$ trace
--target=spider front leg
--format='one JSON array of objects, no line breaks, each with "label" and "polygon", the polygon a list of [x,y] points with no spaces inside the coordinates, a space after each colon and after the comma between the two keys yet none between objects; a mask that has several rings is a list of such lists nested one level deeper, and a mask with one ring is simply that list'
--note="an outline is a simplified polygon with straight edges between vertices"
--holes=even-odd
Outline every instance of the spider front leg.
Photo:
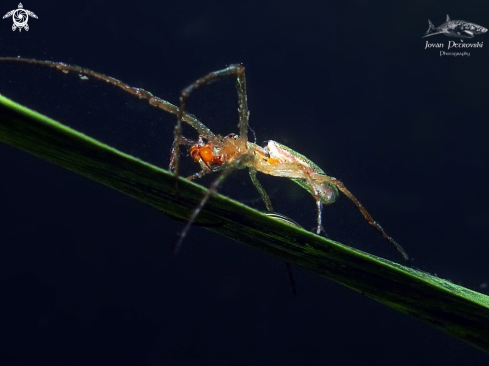
[{"label": "spider front leg", "polygon": [[[72,72],[76,73],[80,76],[84,76],[104,81],[117,87],[128,93],[133,95],[141,99],[146,99],[150,105],[176,115],[178,114],[178,108],[167,101],[155,96],[151,93],[143,89],[131,86],[115,78],[84,68],[74,65],[69,65],[61,62],[45,61],[15,57],[0,57],[0,61],[16,62],[39,65],[49,67],[60,71],[64,73]],[[183,121],[190,125],[202,136],[208,139],[212,138],[214,135],[204,124],[191,115],[185,114],[183,116]]]},{"label": "spider front leg", "polygon": [[181,245],[190,228],[201,211],[212,194],[216,192],[218,187],[223,180],[232,172],[237,169],[243,168],[246,163],[253,157],[248,154],[244,154],[234,162],[227,165],[223,168],[220,174],[209,187],[199,203],[192,212],[184,228],[180,233],[176,242],[174,246],[173,251],[175,255],[179,252]]},{"label": "spider front leg", "polygon": [[174,172],[176,179],[178,178],[179,170],[179,149],[182,133],[182,124],[185,113],[184,112],[187,100],[193,90],[210,83],[221,77],[229,75],[236,75],[237,81],[238,106],[239,120],[240,138],[247,140],[247,130],[249,115],[247,103],[246,84],[244,69],[243,65],[233,64],[228,67],[218,71],[212,72],[205,76],[197,80],[185,88],[181,93],[179,106],[177,116],[177,122],[174,131],[174,141],[172,147],[172,155],[173,157],[170,164],[170,171]]}]

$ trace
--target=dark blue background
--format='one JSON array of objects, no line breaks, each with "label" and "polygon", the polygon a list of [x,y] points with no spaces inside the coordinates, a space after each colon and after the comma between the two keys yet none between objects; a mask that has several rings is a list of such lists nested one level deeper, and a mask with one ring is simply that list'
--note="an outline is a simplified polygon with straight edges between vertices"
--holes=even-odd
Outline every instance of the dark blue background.
[{"label": "dark blue background", "polygon": [[[234,62],[246,65],[252,126],[260,143],[271,138],[305,154],[331,175],[341,180],[413,258],[413,266],[487,294],[487,241],[489,165],[488,44],[467,57],[440,57],[438,50],[424,50],[426,41],[446,43],[451,40],[441,35],[421,40],[430,20],[438,27],[447,15],[489,27],[489,5],[478,2],[358,1],[158,2],[79,1],[75,5],[62,1],[23,2],[40,19],[29,19],[30,31],[11,32],[12,18],[0,20],[0,55],[30,57],[77,64],[116,77],[175,103],[182,88],[200,76]],[[192,228],[179,257],[171,255],[171,245],[182,224],[124,195],[5,145],[0,146],[0,365],[343,365],[356,363],[382,365],[488,365],[487,355],[453,338],[302,268],[295,270],[299,296],[292,295],[283,263],[199,228]],[[167,167],[175,117],[155,109],[111,86],[36,66],[1,63],[0,68],[0,93],[144,160]],[[326,230],[333,239],[390,259],[400,258],[344,196],[323,211]],[[238,132],[235,89],[231,77],[195,93],[187,108],[216,133]],[[314,201],[304,190],[285,179],[260,176],[277,210],[311,229],[314,225]],[[244,170],[230,177],[220,191],[263,211],[263,204]],[[2,3],[1,14],[18,7],[15,1]],[[487,33],[465,42],[489,42]],[[190,163],[183,167],[189,175],[199,168]],[[208,185],[213,177],[201,181]]]}]

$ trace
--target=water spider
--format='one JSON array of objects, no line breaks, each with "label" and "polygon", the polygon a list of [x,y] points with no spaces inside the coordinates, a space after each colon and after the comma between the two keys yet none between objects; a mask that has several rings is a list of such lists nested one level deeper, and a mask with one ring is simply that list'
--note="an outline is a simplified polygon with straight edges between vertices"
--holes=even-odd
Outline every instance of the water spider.
[{"label": "water spider", "polygon": [[[328,176],[324,171],[306,157],[275,141],[268,141],[264,147],[248,141],[249,115],[247,100],[245,70],[242,65],[234,64],[218,71],[212,72],[190,84],[181,93],[178,108],[165,100],[161,99],[142,89],[132,87],[114,78],[80,67],[57,62],[18,58],[0,58],[0,61],[13,61],[44,65],[58,69],[66,73],[71,71],[83,76],[93,77],[108,82],[142,99],[147,99],[151,105],[177,115],[177,121],[174,131],[174,141],[171,149],[170,168],[177,178],[179,173],[180,145],[190,146],[189,150],[190,156],[200,165],[201,170],[187,178],[192,180],[213,172],[220,172],[190,216],[175,245],[174,252],[178,251],[185,236],[207,201],[227,175],[238,169],[248,168],[251,181],[257,189],[268,211],[273,212],[271,200],[257,179],[257,172],[290,179],[306,190],[313,196],[316,206],[316,234],[322,234],[322,205],[333,203],[341,192],[349,198],[358,208],[369,224],[373,226],[408,260],[407,254],[397,242],[388,235],[372,217],[358,200],[338,179]],[[192,91],[225,76],[235,76],[237,83],[238,109],[239,121],[237,134],[230,134],[226,136],[216,135],[200,121],[185,112],[185,105]],[[182,122],[187,123],[196,130],[199,136],[196,142],[182,136]]]}]

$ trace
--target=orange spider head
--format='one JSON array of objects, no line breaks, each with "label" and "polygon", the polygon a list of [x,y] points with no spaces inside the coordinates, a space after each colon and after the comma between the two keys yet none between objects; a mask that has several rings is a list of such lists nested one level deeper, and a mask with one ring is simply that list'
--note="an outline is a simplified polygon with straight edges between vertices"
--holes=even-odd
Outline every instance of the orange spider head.
[{"label": "orange spider head", "polygon": [[206,171],[212,171],[216,167],[222,165],[219,152],[220,148],[215,145],[213,141],[204,142],[202,138],[198,138],[200,139],[195,144],[190,147],[189,152],[190,156],[194,159],[195,162],[199,163],[202,169]]},{"label": "orange spider head", "polygon": [[200,164],[203,170],[212,170],[213,166],[219,165],[219,157],[216,153],[213,142],[204,143],[201,139],[197,143],[191,146],[189,152],[194,161]]},{"label": "orange spider head", "polygon": [[194,161],[200,164],[201,168],[205,171],[217,171],[223,164],[231,162],[229,160],[236,150],[234,142],[238,136],[231,134],[224,137],[217,136],[206,142],[200,137],[196,143],[190,147],[189,152]]}]

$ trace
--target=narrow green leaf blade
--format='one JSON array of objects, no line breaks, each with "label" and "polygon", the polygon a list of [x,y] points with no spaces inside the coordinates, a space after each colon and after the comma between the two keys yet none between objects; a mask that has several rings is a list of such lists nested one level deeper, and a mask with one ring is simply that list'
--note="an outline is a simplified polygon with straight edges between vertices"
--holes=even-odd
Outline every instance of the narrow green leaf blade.
[{"label": "narrow green leaf blade", "polygon": [[[351,248],[274,219],[226,197],[218,194],[211,196],[197,222],[210,225],[208,229],[286,261],[307,268],[400,311],[413,316],[482,350],[489,352],[489,297],[439,278]],[[175,194],[175,180],[171,173],[116,150],[57,122],[19,105],[0,95],[0,141],[16,147],[118,190],[175,217],[184,219],[189,216],[195,206],[205,192],[204,188],[184,179],[179,180],[179,200]]]}]

